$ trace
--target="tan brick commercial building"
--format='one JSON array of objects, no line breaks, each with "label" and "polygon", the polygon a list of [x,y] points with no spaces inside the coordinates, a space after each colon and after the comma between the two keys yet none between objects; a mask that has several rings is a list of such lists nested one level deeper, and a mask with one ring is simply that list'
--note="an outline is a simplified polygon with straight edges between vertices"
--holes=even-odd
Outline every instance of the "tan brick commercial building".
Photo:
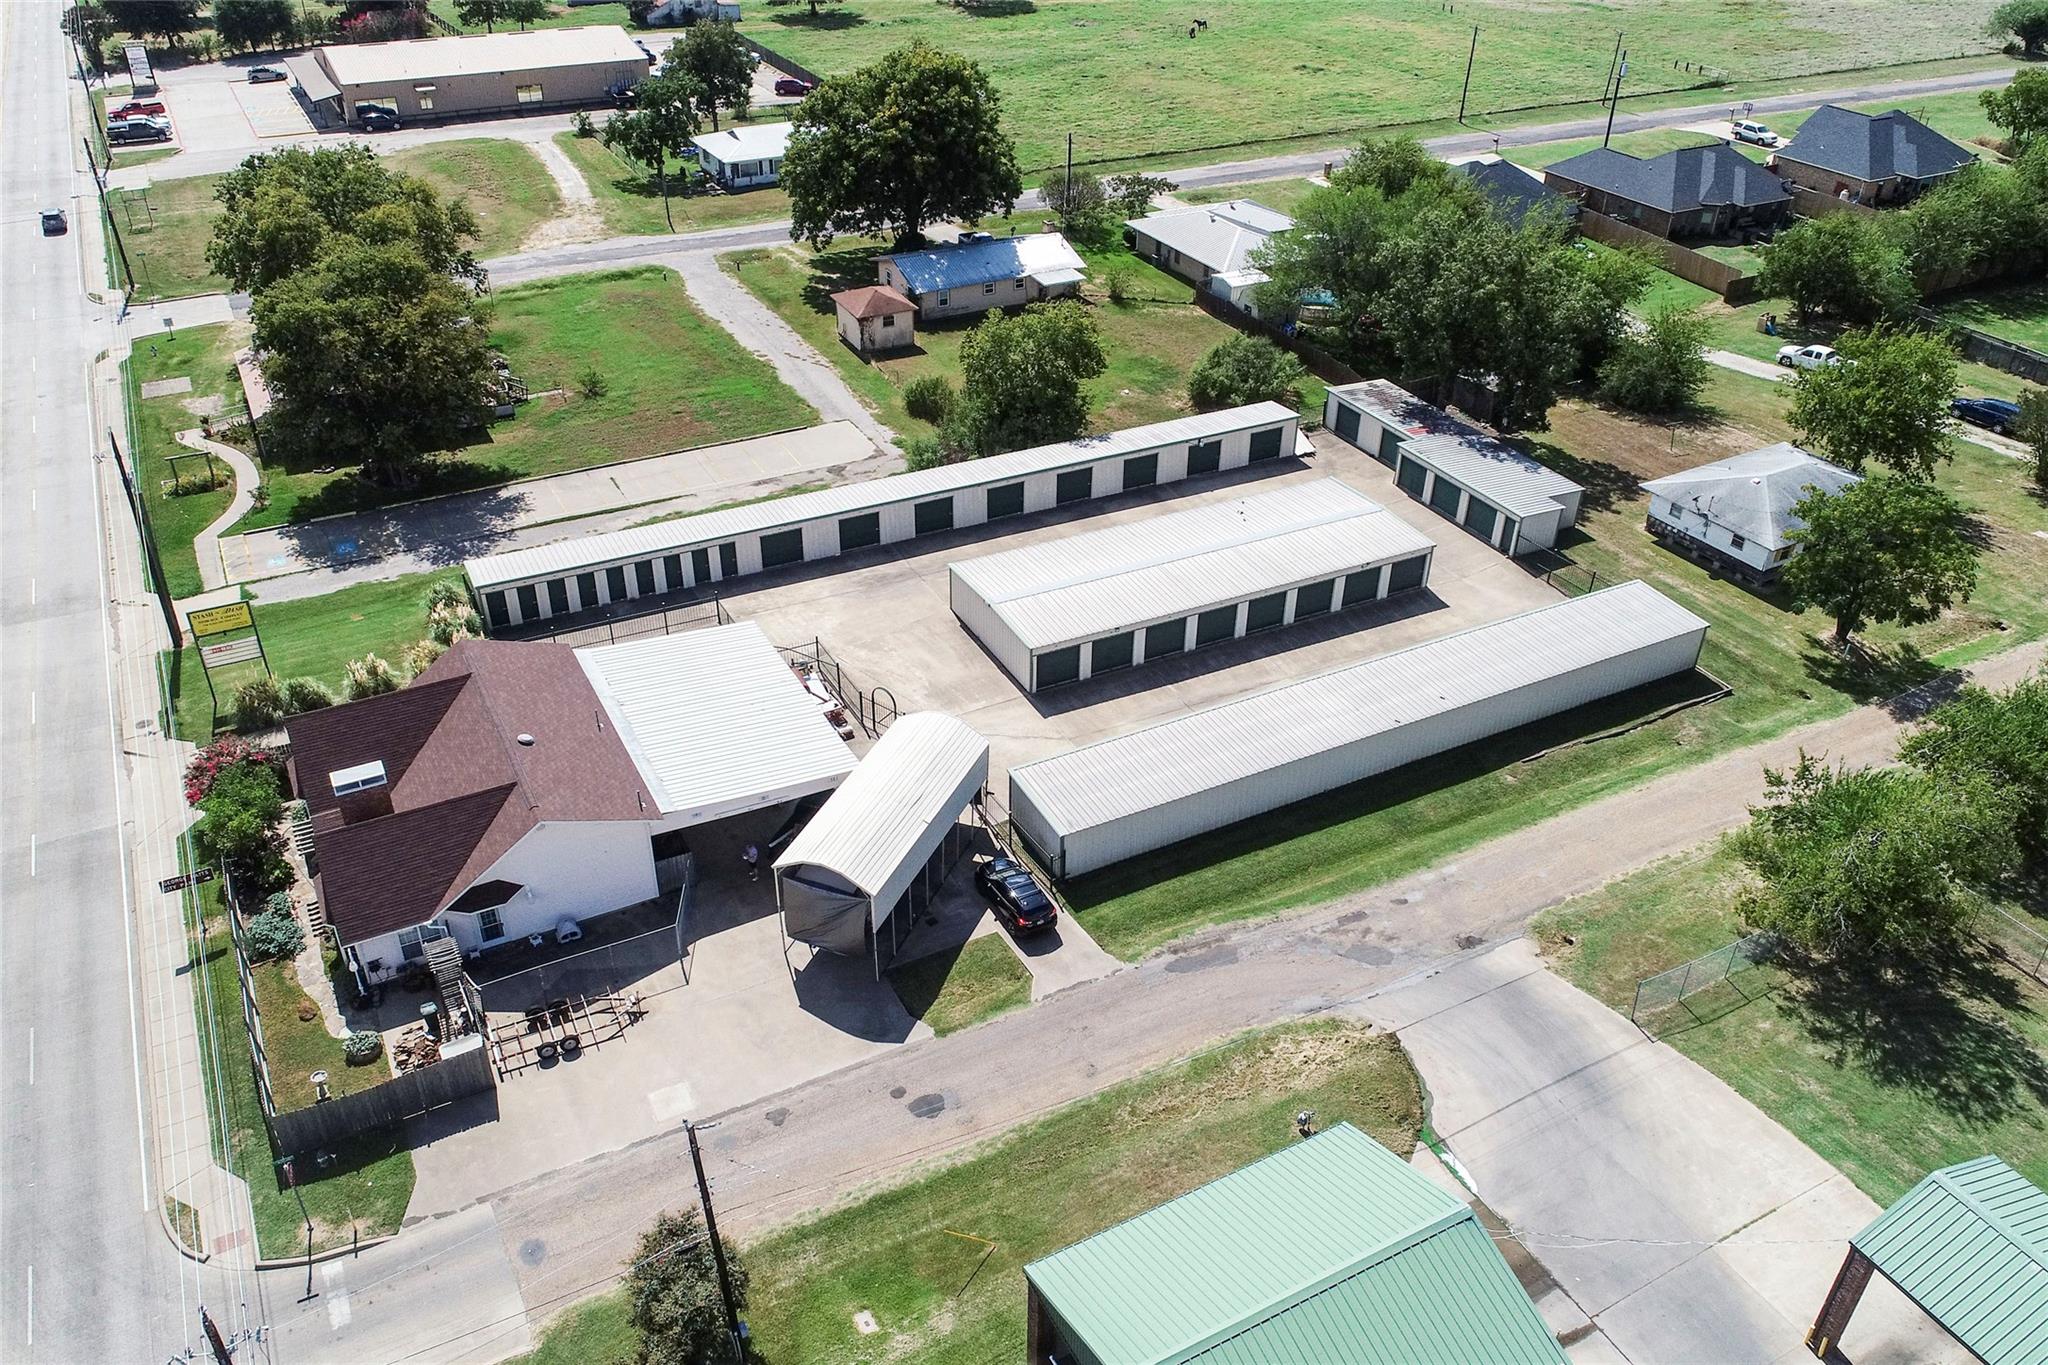
[{"label": "tan brick commercial building", "polygon": [[625,29],[615,26],[594,26],[322,47],[290,64],[305,98],[339,121],[357,122],[363,107],[384,107],[402,120],[431,119],[600,104],[609,100],[613,92],[647,77],[653,58]]}]

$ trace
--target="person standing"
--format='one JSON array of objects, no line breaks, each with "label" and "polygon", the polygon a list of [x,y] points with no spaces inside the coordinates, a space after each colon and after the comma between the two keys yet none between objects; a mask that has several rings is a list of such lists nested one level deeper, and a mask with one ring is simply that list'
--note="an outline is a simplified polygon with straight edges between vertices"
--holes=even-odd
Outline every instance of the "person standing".
[{"label": "person standing", "polygon": [[760,850],[756,844],[749,842],[744,847],[742,857],[748,869],[749,881],[758,880]]}]

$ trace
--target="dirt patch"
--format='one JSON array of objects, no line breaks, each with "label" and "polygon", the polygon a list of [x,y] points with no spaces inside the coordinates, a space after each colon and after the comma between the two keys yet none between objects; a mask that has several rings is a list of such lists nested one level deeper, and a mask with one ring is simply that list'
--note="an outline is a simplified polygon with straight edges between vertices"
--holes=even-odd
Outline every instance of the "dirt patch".
[{"label": "dirt patch", "polygon": [[1384,1045],[1374,1029],[1361,1023],[1348,1022],[1314,1030],[1278,1034],[1264,1046],[1232,1052],[1219,1065],[1201,1070],[1181,1084],[1155,1090],[1118,1109],[1109,1122],[1112,1130],[1145,1129],[1175,1118],[1200,1114],[1225,1097],[1240,1098],[1248,1094],[1283,1095],[1318,1087],[1347,1065],[1354,1064],[1359,1049]]},{"label": "dirt patch", "polygon": [[1572,400],[1558,404],[1550,414],[1551,429],[1546,437],[1582,456],[1615,465],[1640,479],[1652,479],[1769,445],[1782,438],[1714,416],[1659,418],[1635,414],[1584,400]]}]

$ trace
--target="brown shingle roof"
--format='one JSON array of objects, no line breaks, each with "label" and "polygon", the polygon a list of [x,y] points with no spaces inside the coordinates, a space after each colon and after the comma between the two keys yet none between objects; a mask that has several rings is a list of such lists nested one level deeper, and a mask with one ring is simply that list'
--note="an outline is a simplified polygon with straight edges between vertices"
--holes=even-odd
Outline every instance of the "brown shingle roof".
[{"label": "brown shingle roof", "polygon": [[[312,811],[324,909],[346,944],[430,920],[542,820],[618,821],[651,818],[643,782],[570,648],[541,642],[462,641],[402,690],[293,717],[288,722],[294,787]],[[389,810],[349,816],[331,788],[330,773],[373,761],[385,765]]]},{"label": "brown shingle roof", "polygon": [[913,311],[915,306],[909,299],[895,289],[878,285],[869,285],[840,291],[830,296],[835,305],[858,320]]}]

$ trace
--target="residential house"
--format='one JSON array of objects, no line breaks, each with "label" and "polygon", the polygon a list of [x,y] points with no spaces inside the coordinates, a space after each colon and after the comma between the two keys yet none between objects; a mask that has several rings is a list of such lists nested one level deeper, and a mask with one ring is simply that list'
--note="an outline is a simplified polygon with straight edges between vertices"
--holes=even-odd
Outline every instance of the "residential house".
[{"label": "residential house", "polygon": [[915,306],[918,320],[926,323],[1075,294],[1085,276],[1085,262],[1061,235],[1050,232],[1001,237],[979,232],[965,235],[958,241],[924,250],[877,257],[878,282],[908,298]]},{"label": "residential house", "polygon": [[831,297],[836,311],[838,332],[843,342],[859,354],[912,347],[916,344],[915,329],[916,306],[900,292],[883,285],[870,285],[835,292]]},{"label": "residential house", "polygon": [[1341,1123],[1026,1266],[1027,1365],[1113,1362],[1117,1365],[1250,1365],[1254,1362],[1343,1362],[1347,1365],[1414,1365],[1418,1362],[1485,1362],[1489,1365],[1564,1365],[1564,1354],[1474,1210],[1352,1125]]},{"label": "residential house", "polygon": [[1650,498],[1645,529],[1670,548],[1757,587],[1771,587],[1797,548],[1790,535],[1805,525],[1791,510],[1814,490],[1832,494],[1860,481],[1859,476],[1830,464],[1786,442],[1642,483]]},{"label": "residential house", "polygon": [[1252,256],[1277,234],[1293,228],[1292,218],[1246,198],[1217,204],[1167,210],[1126,221],[1137,255],[1256,316],[1254,290],[1269,278],[1253,264]]},{"label": "residential house", "polygon": [[1469,178],[1487,199],[1497,213],[1511,223],[1519,225],[1530,210],[1543,209],[1554,212],[1566,221],[1575,221],[1581,209],[1576,202],[1546,185],[1541,174],[1492,154],[1484,154],[1451,162],[1453,169]]},{"label": "residential house", "polygon": [[743,623],[580,650],[545,642],[462,640],[400,690],[290,718],[292,788],[311,810],[317,892],[349,968],[364,982],[388,979],[423,957],[425,942],[451,936],[466,957],[677,892],[687,875],[692,827],[834,789],[855,764],[820,707],[755,624]]},{"label": "residential house", "polygon": [[1582,207],[1666,238],[1716,237],[1738,229],[1775,227],[1790,219],[1792,196],[1772,173],[1723,142],[1710,145],[1677,149],[1646,160],[1608,148],[1595,149],[1547,167],[1544,173],[1545,184],[1578,202]]},{"label": "residential house", "polygon": [[786,121],[760,124],[735,125],[716,132],[697,134],[692,140],[700,167],[725,189],[732,190],[772,185],[778,181],[782,160],[786,154],[791,125]]},{"label": "residential house", "polygon": [[1802,124],[1792,141],[1775,152],[1768,163],[1780,177],[1817,192],[1870,205],[1903,202],[1975,163],[1976,155],[1900,109],[1875,116],[1830,104],[1821,106]]}]

